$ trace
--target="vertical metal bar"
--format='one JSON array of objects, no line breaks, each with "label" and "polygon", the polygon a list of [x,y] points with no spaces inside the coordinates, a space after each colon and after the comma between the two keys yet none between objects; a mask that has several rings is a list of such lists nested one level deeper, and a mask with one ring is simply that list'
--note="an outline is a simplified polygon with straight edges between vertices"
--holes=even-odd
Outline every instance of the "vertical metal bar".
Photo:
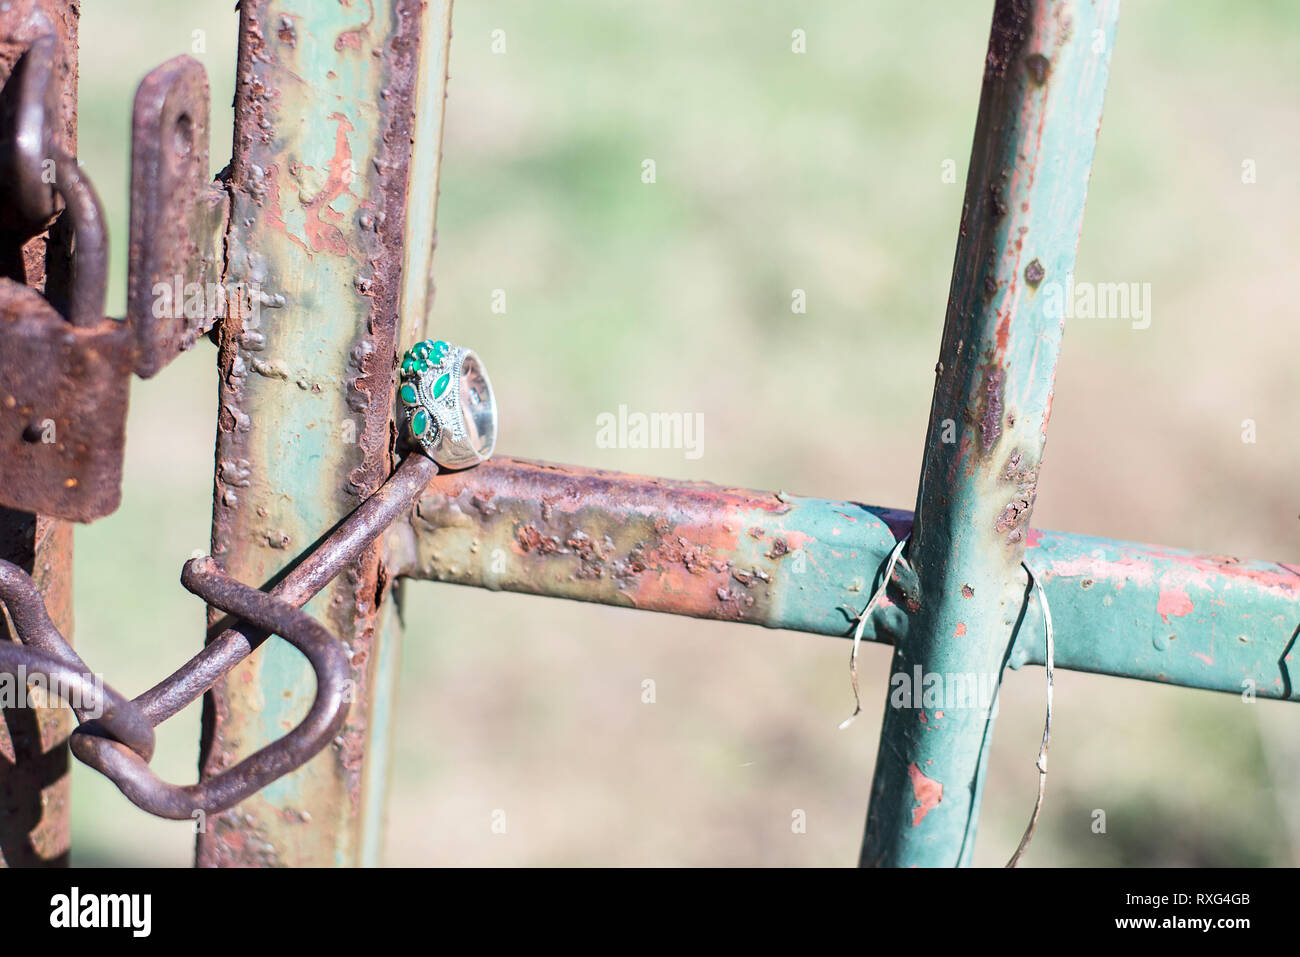
[{"label": "vertical metal bar", "polygon": [[987,696],[927,709],[923,691],[938,681],[975,680],[978,687],[996,687],[1027,592],[1022,562],[1052,398],[1057,357],[1064,327],[1062,294],[1068,295],[1109,68],[1119,0],[998,0],[994,13],[911,540],[907,552],[918,578],[921,600],[917,621],[894,654],[890,689],[909,687],[914,699],[886,706],[861,857],[864,866],[950,866],[970,863],[987,749],[996,712]]},{"label": "vertical metal bar", "polygon": [[[391,471],[395,374],[398,353],[418,320],[404,318],[423,301],[431,251],[450,1],[386,0],[344,6],[304,0],[243,0],[241,10],[230,233],[227,238],[226,281],[259,290],[260,315],[222,323],[213,552],[225,570],[239,580],[267,583],[378,487]],[[388,731],[399,629],[389,589],[392,579],[377,544],[307,607],[348,646],[357,690],[348,723],[333,745],[295,773],[207,824],[197,841],[199,865],[351,865],[375,861],[381,830]],[[272,642],[213,691],[206,703],[201,769],[209,775],[280,735],[300,715],[313,694],[313,678],[303,659],[282,643]]]},{"label": "vertical metal bar", "polygon": [[[416,107],[406,211],[406,239],[403,252],[398,333],[400,352],[422,338],[434,300],[432,263],[436,242],[436,215],[440,181],[443,123],[447,90],[453,0],[427,0],[422,7],[421,39],[415,90]],[[361,866],[378,866],[382,850],[388,778],[391,770],[391,724],[396,702],[401,628],[397,612],[403,582],[397,580],[392,586],[398,593],[382,606],[384,617],[381,633],[391,636],[379,643],[372,686],[370,749],[363,792],[366,799],[360,859]],[[395,579],[396,570],[386,569],[387,581]]]},{"label": "vertical metal bar", "polygon": [[[0,866],[65,866],[68,862],[70,847],[69,818],[70,785],[67,739],[72,727],[72,714],[63,707],[33,709],[11,708],[0,710]],[[0,557],[15,563],[31,574],[42,594],[53,621],[65,637],[72,637],[72,524],[0,506]],[[79,5],[75,0],[12,0],[0,7],[0,81],[8,77],[25,46],[48,26],[59,37],[60,55],[57,71],[62,107],[60,137],[65,151],[76,155],[77,32]],[[57,228],[33,238],[0,236],[0,273],[55,295],[66,289],[67,271],[61,266],[66,239]],[[0,641],[16,639],[5,615],[0,614]],[[53,268],[47,277],[47,257]]]}]

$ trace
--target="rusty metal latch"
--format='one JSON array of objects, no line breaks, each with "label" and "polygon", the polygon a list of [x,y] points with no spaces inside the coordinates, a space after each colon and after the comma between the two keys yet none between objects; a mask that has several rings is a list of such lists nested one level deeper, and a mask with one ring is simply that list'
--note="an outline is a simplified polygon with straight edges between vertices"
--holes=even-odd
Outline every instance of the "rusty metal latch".
[{"label": "rusty metal latch", "polygon": [[[22,644],[0,643],[0,672],[27,679],[40,674],[50,689],[68,692],[82,721],[69,739],[73,755],[110,778],[133,804],[159,817],[182,820],[224,811],[307,762],[332,741],[346,719],[350,703],[351,662],[343,644],[300,608],[363,553],[394,521],[408,514],[439,469],[431,459],[417,453],[409,455],[380,489],[337,526],[320,545],[301,560],[267,593],[229,578],[210,556],[189,560],[182,569],[181,584],[208,604],[233,616],[216,625],[205,648],[166,679],[135,699],[127,699],[99,680],[56,629],[33,580],[18,566],[0,559],[0,595]],[[155,727],[185,708],[243,661],[272,633],[285,638],[306,656],[316,673],[316,697],[305,719],[288,734],[225,771],[191,786],[180,786],[163,781],[150,769]]]},{"label": "rusty metal latch", "polygon": [[90,180],[54,136],[58,107],[54,71],[60,55],[54,32],[42,32],[27,47],[0,93],[0,182],[7,187],[0,228],[25,238],[40,235],[58,215],[73,234],[70,292],[66,303],[51,302],[35,288],[0,277],[0,505],[84,523],[114,512],[120,501],[130,374],[151,377],[239,303],[220,302],[218,308],[187,309],[185,290],[214,286],[221,268],[229,201],[223,186],[208,184],[208,85],[203,67],[190,57],[178,57],[151,71],[138,88],[133,117],[130,260],[126,320],[104,317],[108,267],[108,236],[101,205]]},{"label": "rusty metal latch", "polygon": [[[59,56],[52,32],[34,40],[0,93],[0,169],[23,195],[0,226],[35,237],[59,214],[74,229],[71,300],[61,307],[30,286],[0,277],[0,505],[85,523],[111,513],[119,503],[130,375],[152,376],[222,319],[257,305],[231,300],[189,309],[190,289],[220,286],[230,202],[224,185],[208,183],[208,84],[201,64],[181,56],[153,70],[139,86],[134,104],[128,306],[125,322],[103,316],[108,258],[103,212],[90,181],[53,138],[53,66]],[[496,441],[496,406],[487,376],[474,352],[427,340],[415,346],[403,362],[410,441],[425,452],[408,455],[389,479],[267,592],[232,579],[211,556],[186,562],[180,580],[187,589],[229,616],[212,629],[206,647],[170,676],[132,701],[102,683],[53,624],[34,580],[17,565],[0,560],[0,595],[21,644],[0,642],[0,674],[42,678],[56,696],[71,700],[81,722],[69,738],[72,754],[110,778],[135,805],[160,817],[181,820],[224,811],[307,762],[339,735],[352,701],[352,663],[345,645],[300,608],[353,562],[398,518],[409,513],[442,463],[459,468],[488,458]],[[234,765],[195,784],[184,787],[163,781],[151,770],[155,728],[211,689],[274,633],[301,650],[316,674],[316,693],[307,716],[289,733]]]}]

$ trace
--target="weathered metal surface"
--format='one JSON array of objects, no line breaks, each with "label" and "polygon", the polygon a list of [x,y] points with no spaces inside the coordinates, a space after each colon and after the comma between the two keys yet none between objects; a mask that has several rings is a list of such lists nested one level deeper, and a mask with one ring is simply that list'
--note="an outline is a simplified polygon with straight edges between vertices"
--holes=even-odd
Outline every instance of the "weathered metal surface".
[{"label": "weathered metal surface", "polygon": [[60,126],[59,41],[48,18],[38,11],[26,23],[29,34],[37,34],[14,65],[0,90],[0,182],[7,186],[7,202],[0,204],[0,224],[6,231],[29,236],[41,232],[57,210],[55,189],[44,165],[55,144],[55,134]]},{"label": "weathered metal surface", "polygon": [[[896,539],[912,532],[910,511],[499,457],[470,471],[444,474],[431,481],[408,524],[396,524],[387,535],[388,568],[402,576],[847,637]],[[1290,643],[1300,619],[1300,571],[1290,566],[1030,529],[1025,557],[1044,585],[1056,624],[1056,666],[1221,691],[1300,700]],[[907,635],[918,610],[915,576],[901,565],[882,607],[871,614],[864,638],[893,643]],[[1042,614],[1034,601],[1025,601],[1027,579],[1021,570],[1010,665],[1043,664]]]},{"label": "weathered metal surface", "polygon": [[[17,866],[67,865],[69,849],[69,786],[67,740],[73,722],[67,709],[5,709],[0,712],[0,865]],[[7,80],[18,59],[36,37],[52,28],[58,39],[53,76],[58,94],[56,129],[66,149],[76,151],[77,5],[73,0],[10,0],[0,8],[0,80]],[[62,521],[0,506],[0,557],[30,571],[51,616],[65,636],[72,633],[72,525]],[[58,270],[67,237],[57,230],[51,238],[42,232],[34,237],[24,231],[0,233],[0,274],[59,295],[67,277]],[[0,615],[0,640],[14,640],[8,621]],[[55,268],[47,283],[46,253],[53,255]]]},{"label": "weathered metal surface", "polygon": [[[302,560],[286,570],[268,594],[296,609],[306,604],[366,552],[396,519],[406,517],[438,468],[431,460],[417,454],[407,457],[385,484],[342,522]],[[246,658],[268,637],[269,631],[244,621],[228,628],[226,618],[210,629],[210,637],[202,651],[163,681],[135,699],[155,726],[184,709]]]},{"label": "weathered metal surface", "polygon": [[311,616],[272,595],[233,580],[223,573],[209,556],[187,562],[182,574],[182,583],[211,606],[285,638],[306,660],[315,676],[313,701],[305,717],[282,737],[229,768],[189,786],[176,786],[160,780],[148,766],[148,756],[126,742],[77,729],[70,742],[74,755],[111,779],[134,804],[155,815],[176,820],[196,819],[228,809],[297,768],[325,748],[343,726],[351,699],[351,669],[343,646]]},{"label": "weathered metal surface", "polygon": [[4,87],[5,115],[0,121],[0,147],[10,179],[0,182],[6,193],[6,224],[17,248],[43,213],[52,213],[55,197],[62,201],[61,225],[75,236],[77,260],[58,264],[68,279],[69,295],[53,295],[59,306],[26,283],[31,264],[24,264],[22,280],[0,276],[0,503],[12,508],[86,522],[110,513],[119,503],[131,349],[122,326],[103,317],[108,265],[107,233],[99,198],[67,148],[58,115],[61,42],[46,11],[31,10],[22,25],[38,34]]},{"label": "weathered metal surface", "polygon": [[[438,468],[431,460],[417,454],[407,458],[394,474],[267,593],[228,578],[210,558],[191,560],[182,571],[182,583],[213,607],[235,616],[236,622],[177,672],[140,697],[129,701],[98,680],[50,618],[35,582],[20,566],[0,559],[0,601],[21,645],[0,641],[0,672],[20,679],[36,676],[57,684],[83,723],[70,738],[73,754],[111,779],[134,804],[160,817],[203,821],[205,815],[220,813],[305,763],[327,745],[342,726],[353,695],[351,669],[341,644],[299,608],[357,559],[398,518],[406,519]],[[154,727],[186,706],[239,664],[270,634],[278,634],[303,653],[315,674],[316,693],[308,714],[297,727],[228,770],[190,786],[174,786],[159,779],[148,766],[154,750]]]},{"label": "weathered metal surface", "polygon": [[21,644],[0,641],[0,671],[17,676],[22,668],[28,675],[39,674],[47,678],[46,691],[52,690],[54,681],[70,693],[72,707],[89,729],[112,736],[138,752],[147,760],[153,755],[155,743],[153,727],[135,704],[101,682],[68,643],[50,617],[37,584],[27,572],[16,564],[0,559],[0,598]]},{"label": "weathered metal surface", "polygon": [[[448,61],[452,29],[452,0],[427,0],[420,9],[420,45],[416,62],[414,127],[405,210],[405,239],[402,251],[400,303],[398,314],[399,354],[424,337],[434,296],[433,257],[436,245],[436,215],[439,190],[443,124],[448,82]],[[398,614],[398,600],[380,604],[375,659],[372,667],[369,739],[361,788],[363,801],[360,861],[363,866],[379,865],[386,814],[386,793],[390,774],[392,725],[396,704],[402,622]],[[395,576],[386,570],[387,581],[396,583]]]},{"label": "weathered metal surface", "polygon": [[[72,727],[71,712],[62,708],[0,708],[0,866],[67,865],[69,849],[69,785],[67,739]],[[29,571],[51,617],[63,635],[70,635],[73,621],[72,596],[72,526],[67,522],[0,507],[0,557]],[[7,617],[0,614],[0,641],[10,642],[19,640]]]},{"label": "weathered metal surface", "polygon": [[103,316],[108,256],[106,227],[98,197],[74,159],[58,145],[49,145],[59,195],[65,203],[60,219],[74,231],[77,255],[71,271],[71,292],[63,316],[41,293],[12,279],[0,277],[0,504],[85,523],[111,513],[119,505],[132,349],[127,327]]},{"label": "weathered metal surface", "polygon": [[120,502],[130,370],[134,347],[124,324],[102,317],[96,325],[75,325],[63,319],[37,290],[0,277],[0,504],[86,523],[113,512]]},{"label": "weathered metal surface", "polygon": [[100,201],[90,180],[82,171],[73,154],[65,149],[54,147],[49,158],[56,180],[56,190],[64,204],[59,223],[72,239],[74,246],[66,255],[64,267],[69,273],[66,299],[57,299],[49,289],[47,293],[58,310],[71,323],[78,326],[97,326],[105,317],[109,259],[107,226]]},{"label": "weathered metal surface", "polygon": [[[839,635],[851,628],[853,614],[865,601],[881,559],[910,523],[910,515],[850,503],[778,496],[770,493],[498,457],[471,470],[444,474],[432,481],[408,528],[395,527],[389,537],[390,563],[404,575],[489,588],[549,595],[642,609]],[[901,623],[896,608],[874,622]]]},{"label": "weathered metal surface", "polygon": [[[420,135],[418,100],[441,88],[418,85],[427,65],[438,61],[446,39],[421,32],[438,25],[444,5],[405,0],[346,6],[291,0],[247,0],[241,5],[234,155],[228,184],[233,195],[224,279],[262,290],[262,320],[254,325],[233,317],[220,322],[220,404],[212,553],[228,573],[242,581],[268,582],[376,489],[391,471],[395,372],[401,346],[398,315],[412,187],[436,182],[434,169],[410,169]],[[391,684],[391,655],[383,646],[397,636],[387,571],[373,546],[315,602],[315,614],[349,650],[357,695],[347,723],[330,748],[293,774],[211,822],[198,841],[200,865],[355,864],[372,857],[381,780],[364,769],[367,750],[385,733],[387,700],[372,689]],[[206,702],[202,765],[204,775],[216,774],[296,721],[311,679],[300,658],[276,643],[215,689]]]},{"label": "weathered metal surface", "polygon": [[[1113,45],[1119,0],[999,0],[995,7],[918,494],[916,522],[906,555],[918,578],[922,601],[913,627],[894,653],[891,681],[970,681],[996,690],[1026,592],[1021,564],[1035,496],[1064,321],[1050,312],[1046,290],[1072,274]],[[869,866],[950,866],[968,863],[973,852],[988,741],[992,735],[995,695],[927,710],[919,694],[899,707],[891,694],[885,711],[860,862]]]},{"label": "weathered metal surface", "polygon": [[[1026,559],[1046,588],[1056,633],[1055,665],[1069,669],[1145,679],[1182,686],[1269,698],[1300,700],[1300,653],[1294,640],[1300,624],[1300,567],[1151,545],[1112,541],[1085,535],[1030,530]],[[1043,664],[1041,611],[1030,601],[1007,664]]]},{"label": "weathered metal surface", "polygon": [[[85,723],[72,734],[71,749],[81,760],[110,778],[139,807],[161,817],[184,820],[222,811],[294,769],[325,747],[343,725],[349,700],[350,669],[343,648],[319,623],[287,602],[229,578],[208,557],[187,562],[181,582],[210,605],[284,638],[304,655],[315,673],[315,697],[306,718],[282,738],[222,773],[185,788],[163,782],[148,768],[155,747],[153,724],[138,703],[124,698],[98,678],[64,639],[50,619],[34,581],[19,566],[0,560],[0,597],[23,645],[0,641],[0,672],[26,681],[35,676],[44,679],[46,689],[58,689]],[[316,565],[328,564],[333,555],[326,555]]]},{"label": "weathered metal surface", "polygon": [[209,182],[209,93],[205,69],[193,57],[179,56],[152,70],[136,89],[132,126],[131,210],[127,314],[137,339],[136,373],[148,379],[194,342],[231,308],[250,309],[252,304],[239,301],[241,290],[229,290],[220,282],[229,197],[223,186]]}]

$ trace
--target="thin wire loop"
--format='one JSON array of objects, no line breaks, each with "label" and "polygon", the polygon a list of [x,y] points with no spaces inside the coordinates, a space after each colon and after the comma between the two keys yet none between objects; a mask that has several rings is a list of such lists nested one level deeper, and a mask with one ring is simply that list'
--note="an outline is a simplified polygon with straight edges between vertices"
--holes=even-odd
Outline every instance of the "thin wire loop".
[{"label": "thin wire loop", "polygon": [[1044,800],[1047,772],[1047,760],[1053,712],[1053,690],[1054,644],[1053,627],[1048,602],[1040,582],[1028,565],[1022,562],[1040,603],[1044,619],[1046,648],[1045,662],[1046,678],[1046,715],[1044,729],[1036,765],[1039,771],[1038,790],[1034,808],[1027,827],[1016,850],[1005,866],[1009,869],[1015,867],[1026,850],[1033,836]]},{"label": "thin wire loop", "polygon": [[886,592],[896,564],[906,543],[910,539],[910,534],[905,536],[897,542],[888,557],[882,581],[858,617],[853,639],[850,661],[850,675],[855,701],[855,711],[837,727],[843,731],[852,724],[861,711],[861,700],[857,669],[857,660],[860,643],[870,613],[875,605]]}]

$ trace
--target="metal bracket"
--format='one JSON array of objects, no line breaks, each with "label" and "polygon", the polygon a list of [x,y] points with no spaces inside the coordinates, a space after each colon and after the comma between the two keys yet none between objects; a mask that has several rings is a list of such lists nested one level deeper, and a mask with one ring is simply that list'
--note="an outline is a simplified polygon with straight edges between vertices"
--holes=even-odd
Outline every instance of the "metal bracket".
[{"label": "metal bracket", "polygon": [[[136,374],[150,378],[212,327],[227,307],[220,282],[229,202],[224,187],[209,182],[209,89],[204,67],[190,56],[179,56],[150,71],[138,88],[133,106],[130,243],[127,311],[137,342]],[[198,291],[202,308],[194,308],[194,291]]]}]

